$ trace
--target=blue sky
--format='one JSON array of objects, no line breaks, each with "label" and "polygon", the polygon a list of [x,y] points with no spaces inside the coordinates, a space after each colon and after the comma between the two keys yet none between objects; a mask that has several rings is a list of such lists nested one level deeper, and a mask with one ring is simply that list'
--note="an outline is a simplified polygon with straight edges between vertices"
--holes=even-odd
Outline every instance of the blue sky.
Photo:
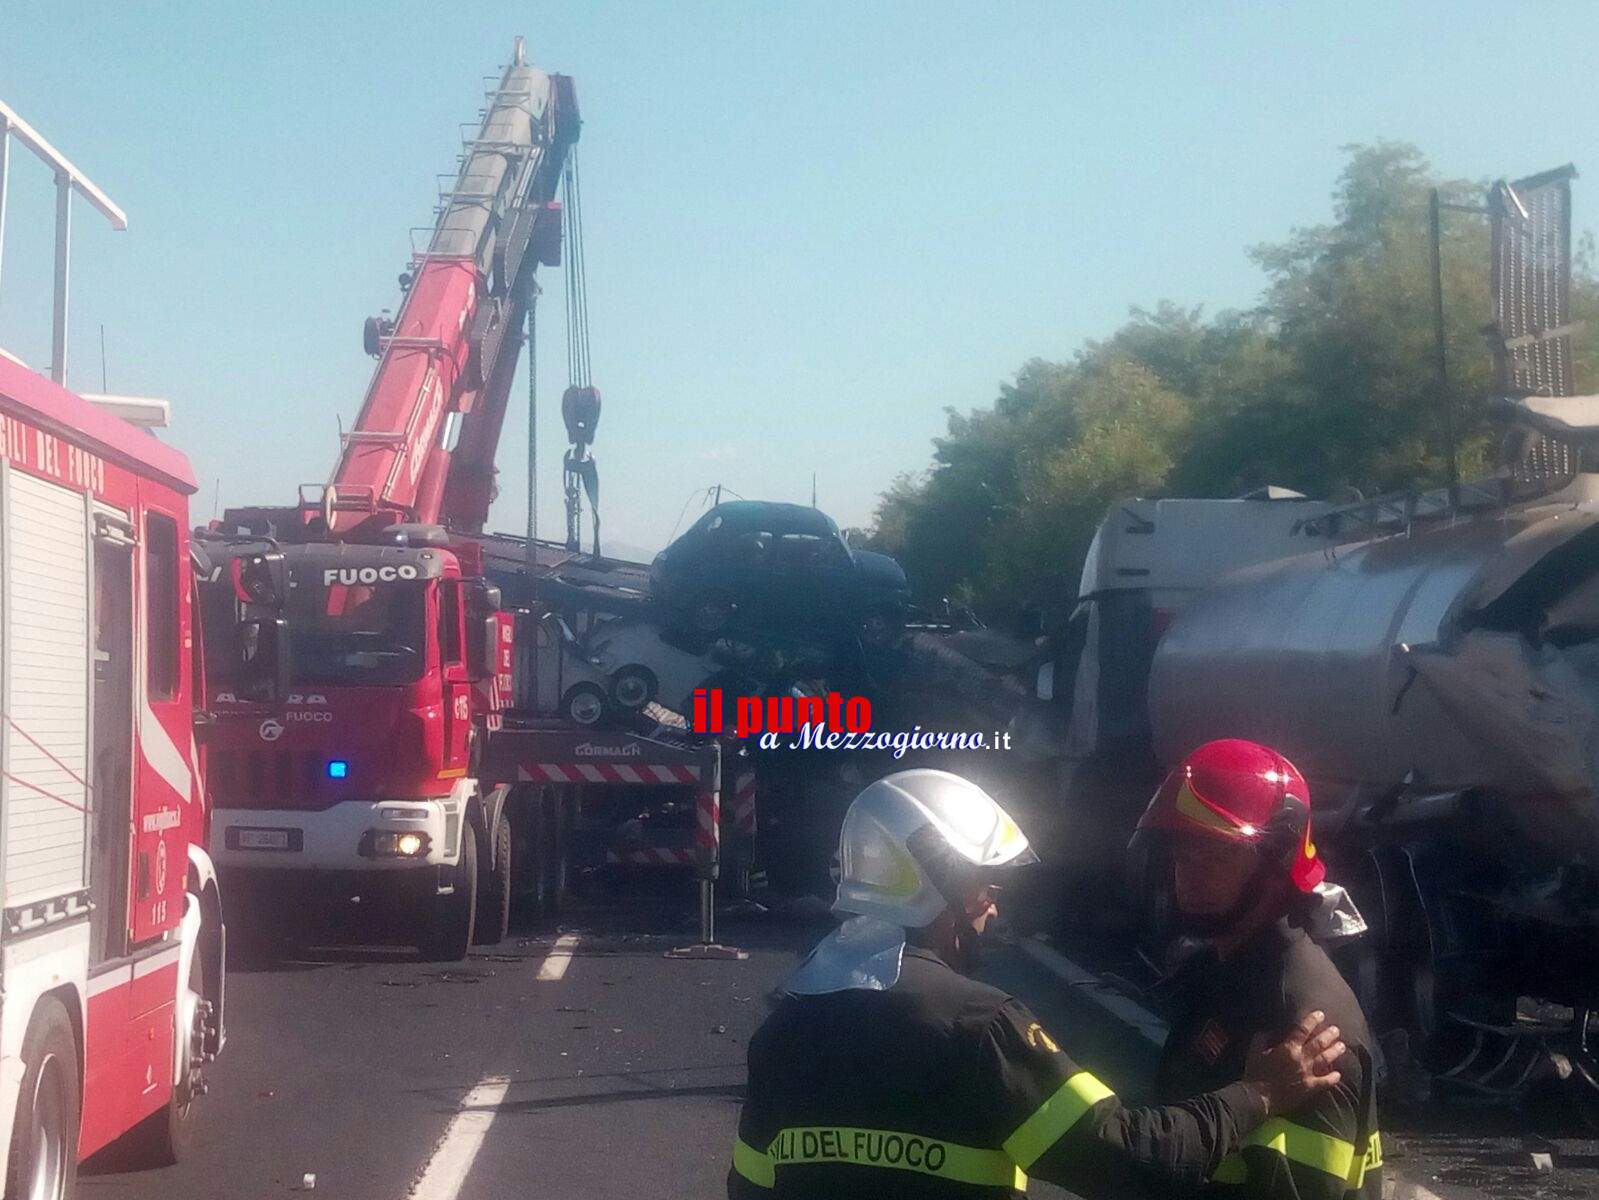
[{"label": "blue sky", "polygon": [[[129,211],[130,230],[114,235],[86,205],[76,208],[71,384],[98,391],[103,322],[111,390],[171,398],[176,441],[204,480],[196,518],[226,504],[290,502],[297,484],[324,480],[371,370],[358,341],[363,317],[394,304],[410,226],[427,220],[440,173],[519,32],[536,64],[577,78],[594,372],[606,399],[597,448],[608,539],[652,551],[667,540],[692,492],[718,482],[749,498],[808,500],[814,470],[821,506],[845,524],[863,523],[895,473],[926,467],[947,406],[981,407],[1029,356],[1060,357],[1161,298],[1216,309],[1250,304],[1263,284],[1244,247],[1326,219],[1344,143],[1411,139],[1451,176],[1515,176],[1572,161],[1594,171],[1597,9],[1581,4],[777,4],[182,2],[97,4],[0,0],[0,93]],[[36,364],[47,363],[51,191],[42,169],[15,158],[0,297],[0,344]],[[565,382],[560,278],[546,273],[540,352],[541,529],[560,524],[558,395]],[[526,420],[519,410],[506,426],[496,527],[523,527]],[[1593,183],[1577,181],[1576,225],[1590,228]],[[1497,81],[1507,44],[1525,55],[1508,84]]]}]

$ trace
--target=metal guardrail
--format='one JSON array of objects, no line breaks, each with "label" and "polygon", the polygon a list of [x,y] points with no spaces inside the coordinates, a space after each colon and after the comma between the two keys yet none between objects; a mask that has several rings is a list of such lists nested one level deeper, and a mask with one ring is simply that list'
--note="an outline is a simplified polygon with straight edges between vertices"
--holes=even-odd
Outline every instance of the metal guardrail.
[{"label": "metal guardrail", "polygon": [[3,265],[3,253],[10,144],[13,139],[35,154],[54,174],[57,188],[51,370],[51,379],[59,385],[66,384],[66,352],[68,321],[69,269],[72,192],[77,192],[108,219],[114,230],[127,229],[127,215],[103,191],[6,104],[0,101],[0,265]]}]

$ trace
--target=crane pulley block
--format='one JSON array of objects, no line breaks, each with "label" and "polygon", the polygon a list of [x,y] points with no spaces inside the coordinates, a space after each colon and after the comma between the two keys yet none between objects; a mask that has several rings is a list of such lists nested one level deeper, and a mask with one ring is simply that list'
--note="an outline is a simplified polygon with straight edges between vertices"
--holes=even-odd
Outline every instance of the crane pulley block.
[{"label": "crane pulley block", "polygon": [[574,386],[565,389],[562,398],[562,415],[570,441],[580,446],[593,443],[601,408],[601,395],[599,389],[593,386]]}]

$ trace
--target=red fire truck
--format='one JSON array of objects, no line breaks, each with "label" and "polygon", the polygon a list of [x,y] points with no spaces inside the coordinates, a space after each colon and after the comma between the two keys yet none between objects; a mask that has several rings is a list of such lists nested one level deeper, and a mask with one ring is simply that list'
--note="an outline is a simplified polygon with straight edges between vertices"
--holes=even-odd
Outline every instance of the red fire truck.
[{"label": "red fire truck", "polygon": [[[257,932],[274,934],[274,912],[292,892],[294,914],[416,946],[429,958],[448,962],[505,936],[514,894],[546,915],[558,907],[571,855],[604,867],[694,866],[706,882],[717,874],[721,844],[721,749],[680,735],[612,731],[601,737],[538,707],[535,662],[559,666],[561,649],[536,643],[540,622],[502,610],[500,586],[526,587],[577,557],[611,582],[642,575],[613,560],[576,554],[582,492],[596,500],[592,443],[600,396],[587,380],[576,181],[568,166],[579,125],[573,81],[527,64],[519,40],[513,60],[488,95],[482,125],[468,140],[425,247],[407,265],[397,314],[368,320],[364,344],[378,365],[327,485],[303,489],[297,506],[232,508],[203,535],[227,557],[280,558],[288,576],[284,608],[278,617],[235,586],[204,588],[209,628],[217,635],[242,621],[281,622],[291,683],[278,711],[260,712],[211,745],[217,820],[210,844],[231,896],[246,903]],[[564,213],[567,238],[572,385],[561,400],[567,434],[568,549],[552,555],[548,544],[483,533],[494,489],[496,450],[536,285],[536,268],[561,264]],[[731,830],[745,831],[754,823],[750,785],[732,782]],[[219,709],[235,710],[229,658],[211,672]],[[517,601],[531,618],[551,612],[534,587]],[[629,821],[644,806],[662,820]]]},{"label": "red fire truck", "polygon": [[[515,56],[489,94],[481,127],[464,144],[456,181],[441,197],[436,223],[401,277],[403,296],[396,315],[367,321],[364,344],[377,363],[359,415],[344,439],[330,483],[303,491],[296,506],[229,509],[207,539],[233,560],[279,556],[287,579],[282,620],[291,684],[279,708],[240,725],[212,744],[217,819],[210,847],[233,892],[261,897],[255,913],[276,907],[285,889],[327,902],[340,917],[383,913],[386,930],[438,960],[460,959],[472,943],[502,938],[509,914],[511,827],[502,817],[510,788],[483,785],[480,764],[510,687],[512,627],[483,571],[483,551],[471,535],[482,529],[492,499],[495,452],[520,351],[537,265],[560,263],[562,207],[555,199],[579,124],[572,80],[525,63],[519,39]],[[215,632],[268,616],[248,593],[220,585],[205,592]],[[228,676],[213,668],[218,707],[243,713]]]},{"label": "red fire truck", "polygon": [[[124,229],[122,211],[16,114],[0,103],[0,168],[13,144],[30,150],[52,170],[58,184],[53,380],[0,350],[0,978],[0,1144],[7,1152],[6,1195],[70,1196],[78,1160],[122,1139],[136,1160],[172,1162],[185,1144],[206,1065],[222,1047],[225,940],[216,875],[206,851],[208,816],[201,746],[207,733],[187,517],[195,481],[185,457],[116,413],[156,424],[164,403],[78,395],[65,389],[68,219],[76,195]],[[242,678],[267,666],[258,655]],[[0,169],[0,212],[4,211],[5,172]]]}]

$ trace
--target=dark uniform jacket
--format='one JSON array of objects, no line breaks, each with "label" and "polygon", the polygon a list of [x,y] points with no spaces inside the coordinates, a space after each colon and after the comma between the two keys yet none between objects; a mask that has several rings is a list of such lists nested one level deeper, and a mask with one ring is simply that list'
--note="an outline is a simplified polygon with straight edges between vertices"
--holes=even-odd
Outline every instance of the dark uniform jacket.
[{"label": "dark uniform jacket", "polygon": [[1265,1115],[1256,1092],[1237,1083],[1166,1109],[1126,1109],[1107,1086],[1072,1062],[1022,1003],[957,973],[930,951],[907,946],[900,977],[888,991],[854,990],[786,998],[757,1032],[748,1048],[749,1085],[727,1184],[732,1200],[811,1198],[816,1200],[1008,1197],[1025,1190],[1029,1174],[1093,1196],[1159,1181],[1196,1185],[1213,1174]]},{"label": "dark uniform jacket", "polygon": [[1282,922],[1264,931],[1224,963],[1209,951],[1185,968],[1174,982],[1182,1013],[1168,1035],[1156,1080],[1155,1099],[1168,1102],[1214,1090],[1242,1077],[1251,1042],[1262,1033],[1270,1044],[1315,1010],[1338,1026],[1349,1051],[1336,1066],[1342,1078],[1337,1086],[1318,1093],[1300,1109],[1268,1121],[1246,1138],[1242,1151],[1222,1162],[1206,1192],[1212,1197],[1311,1200],[1381,1196],[1381,1148],[1377,1125],[1374,1042],[1357,1000],[1325,953],[1301,930]]}]

